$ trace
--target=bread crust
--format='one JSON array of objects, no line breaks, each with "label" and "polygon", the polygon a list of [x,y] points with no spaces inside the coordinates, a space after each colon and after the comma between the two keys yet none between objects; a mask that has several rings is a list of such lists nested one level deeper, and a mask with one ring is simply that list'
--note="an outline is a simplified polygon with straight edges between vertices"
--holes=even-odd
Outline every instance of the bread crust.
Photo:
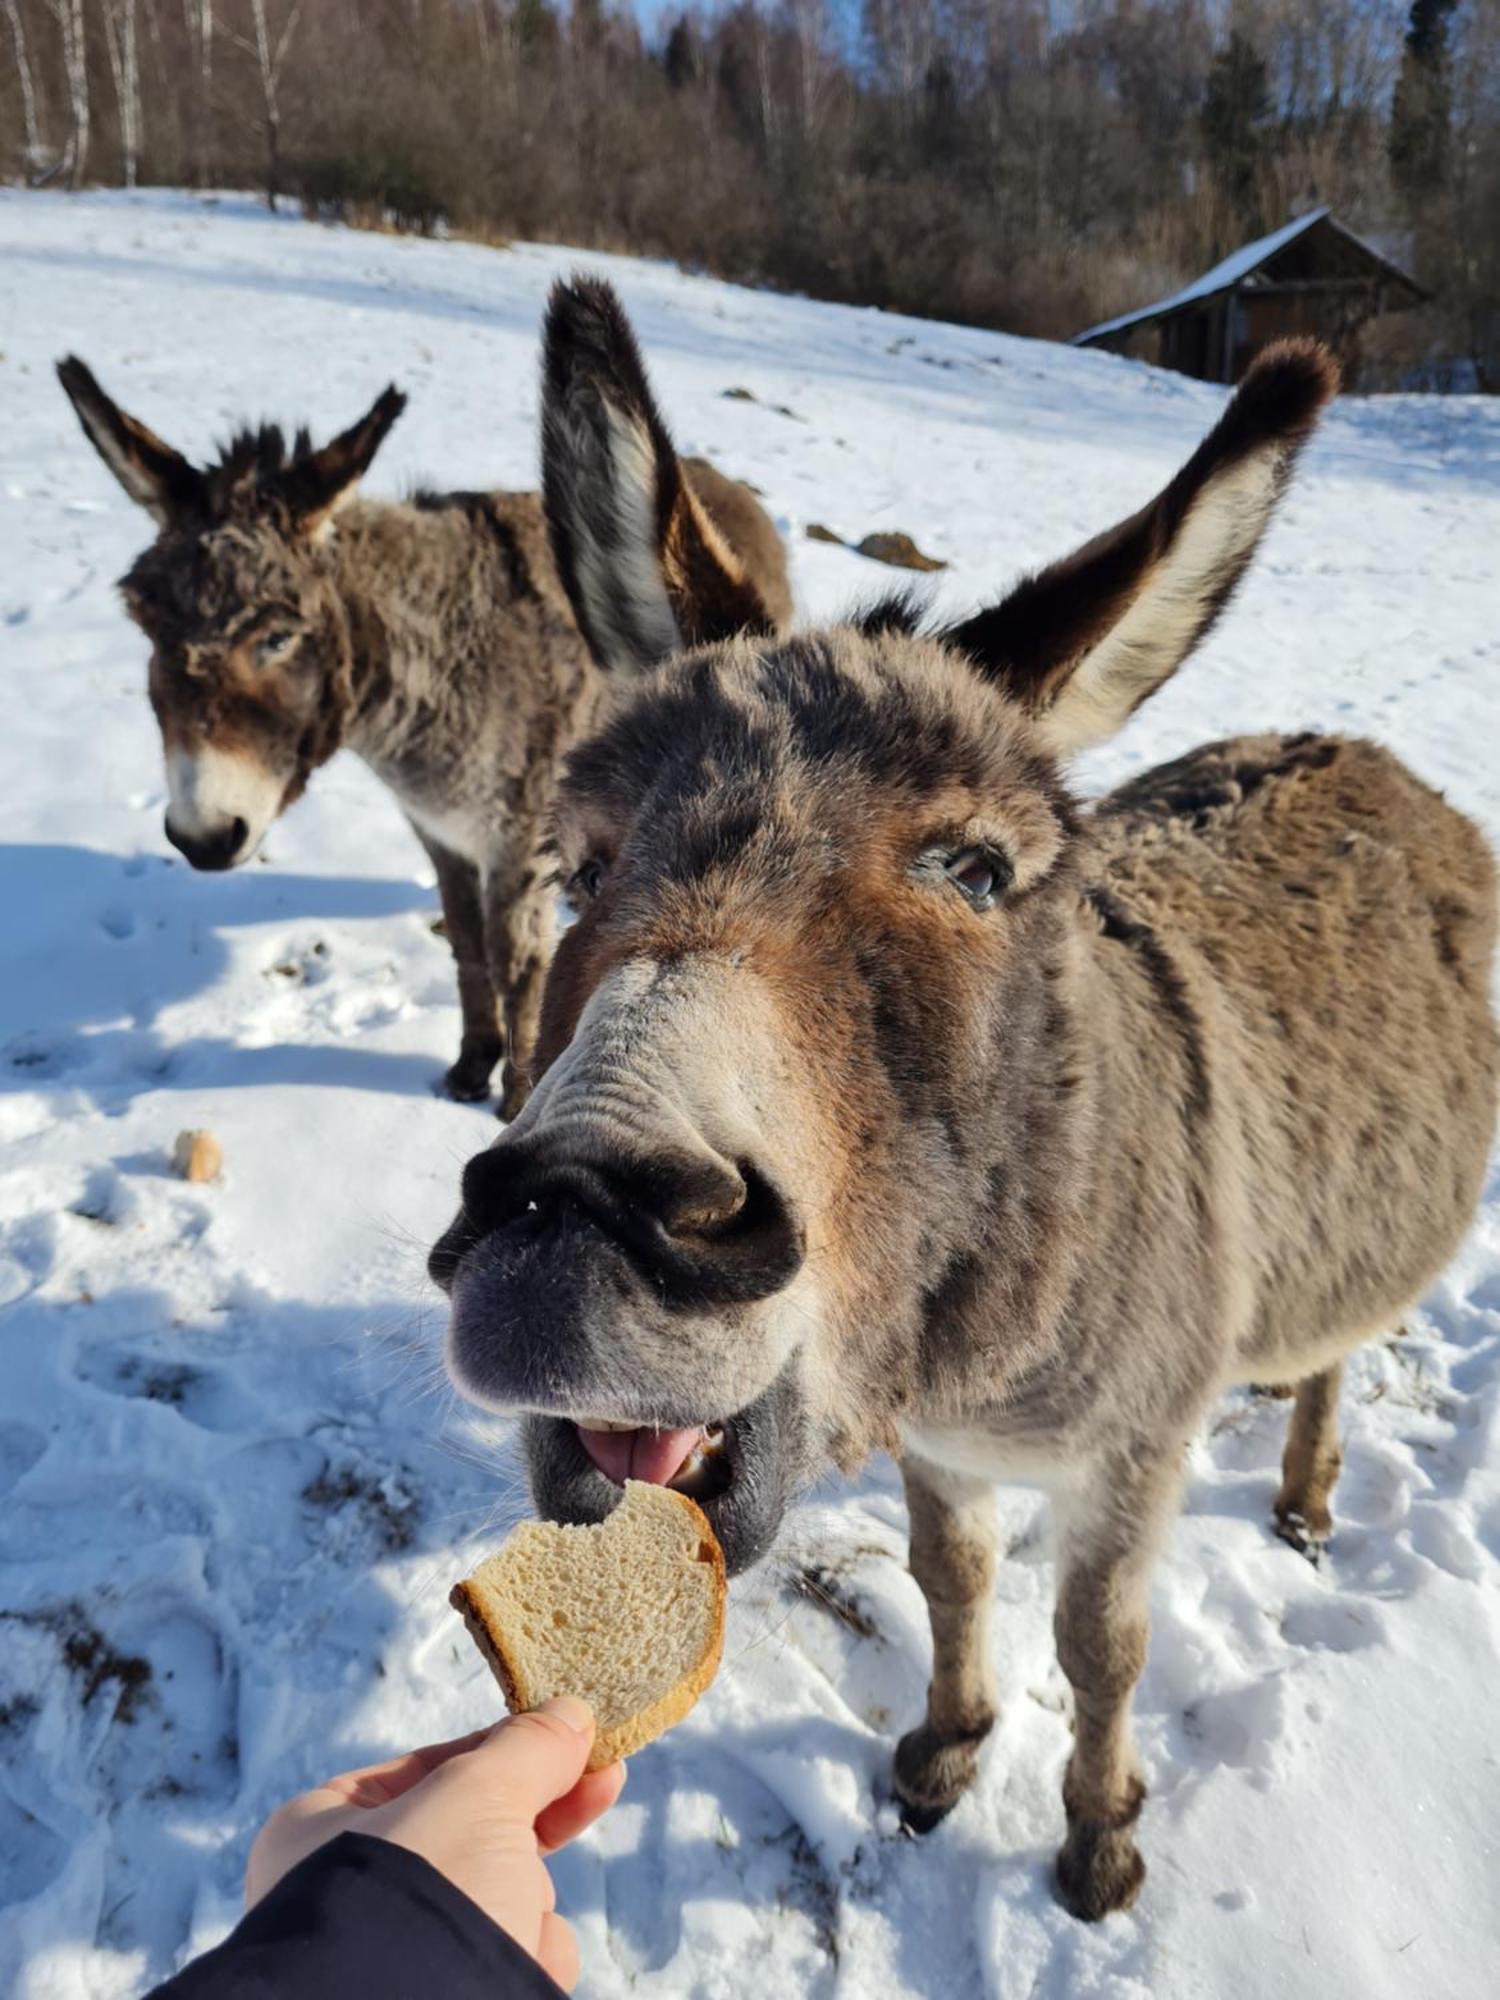
[{"label": "bread crust", "polygon": [[[683,1719],[710,1685],[722,1660],[728,1588],[724,1557],[705,1513],[689,1496],[664,1488],[690,1515],[700,1543],[698,1558],[712,1570],[712,1616],[709,1643],[690,1669],[657,1700],[633,1715],[597,1732],[586,1767],[591,1772],[634,1754]],[[527,1682],[520,1661],[506,1643],[504,1633],[487,1618],[482,1601],[466,1578],[453,1586],[449,1602],[462,1616],[471,1636],[499,1684],[508,1709],[515,1715],[539,1705]]]}]

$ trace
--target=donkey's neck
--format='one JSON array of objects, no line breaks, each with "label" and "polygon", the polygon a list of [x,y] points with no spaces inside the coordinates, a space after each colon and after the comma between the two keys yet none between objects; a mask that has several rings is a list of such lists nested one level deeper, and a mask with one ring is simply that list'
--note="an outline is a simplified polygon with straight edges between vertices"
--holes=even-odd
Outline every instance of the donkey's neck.
[{"label": "donkey's neck", "polygon": [[576,727],[593,684],[576,627],[552,569],[540,503],[535,494],[452,494],[406,503],[354,502],[339,515],[331,556],[348,632],[351,705],[343,740],[389,785],[410,817],[444,847],[478,860],[531,775],[548,767]]},{"label": "donkey's neck", "polygon": [[348,622],[354,702],[347,729],[347,744],[377,768],[401,754],[414,731],[429,732],[449,714],[454,693],[475,678],[484,658],[471,627],[461,635],[452,629],[456,587],[461,593],[467,555],[477,538],[468,522],[410,503],[354,502],[339,515],[332,551],[334,576]]},{"label": "donkey's neck", "polygon": [[[1069,933],[1006,1013],[1005,1072],[1009,1078],[984,1150],[992,1199],[981,1230],[956,1254],[927,1325],[925,1383],[915,1427],[952,1455],[1000,1453],[1007,1463],[1068,1462],[1080,1431],[1130,1419],[1130,1397],[1143,1376],[1120,1346],[1121,1298],[1131,1299],[1129,1340],[1149,1348],[1162,1324],[1201,1325],[1207,1342],[1215,1336],[1208,1305],[1221,1297],[1231,1262],[1222,1236],[1226,1191],[1222,1114],[1207,1066],[1205,1026],[1175,943],[1098,892],[1085,891]],[[1196,1386],[1208,1361],[1183,1343],[1177,1384]]]}]

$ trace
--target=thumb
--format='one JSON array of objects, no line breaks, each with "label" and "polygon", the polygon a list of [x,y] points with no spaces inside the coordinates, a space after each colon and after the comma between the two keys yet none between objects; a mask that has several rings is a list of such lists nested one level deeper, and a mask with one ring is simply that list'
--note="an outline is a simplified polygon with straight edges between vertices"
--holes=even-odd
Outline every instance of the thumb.
[{"label": "thumb", "polygon": [[472,1781],[490,1792],[501,1792],[531,1819],[570,1791],[584,1772],[595,1733],[594,1718],[587,1704],[573,1696],[559,1696],[536,1709],[509,1718],[496,1727],[484,1741],[460,1760]]}]

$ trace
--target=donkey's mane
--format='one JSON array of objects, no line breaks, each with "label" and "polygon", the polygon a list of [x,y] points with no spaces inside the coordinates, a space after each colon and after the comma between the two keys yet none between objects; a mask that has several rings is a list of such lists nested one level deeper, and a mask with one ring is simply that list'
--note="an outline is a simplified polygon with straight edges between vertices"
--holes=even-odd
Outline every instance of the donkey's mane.
[{"label": "donkey's mane", "polygon": [[887,636],[917,636],[923,631],[928,609],[923,593],[909,586],[892,590],[873,603],[856,611],[849,621],[859,633],[868,638]]},{"label": "donkey's mane", "polygon": [[258,426],[241,428],[221,449],[217,461],[203,468],[205,510],[212,521],[224,520],[250,488],[259,494],[279,494],[288,476],[303,467],[315,455],[309,428],[298,426],[289,445],[280,425],[265,422]]}]

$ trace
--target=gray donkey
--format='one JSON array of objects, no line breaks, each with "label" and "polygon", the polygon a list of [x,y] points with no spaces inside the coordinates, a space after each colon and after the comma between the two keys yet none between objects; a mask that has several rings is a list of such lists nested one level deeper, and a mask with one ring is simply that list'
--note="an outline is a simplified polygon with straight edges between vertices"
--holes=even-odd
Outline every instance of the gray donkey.
[{"label": "gray donkey", "polygon": [[1065,785],[1062,760],[1117,730],[1202,639],[1245,569],[1336,377],[1321,348],[1293,343],[1265,355],[1186,467],[1141,511],[966,620],[925,638],[899,603],[852,624],[778,641],[769,608],[700,546],[627,322],[609,290],[582,282],[554,296],[546,342],[544,487],[559,569],[598,661],[626,684],[619,709],[571,756],[558,801],[558,842],[577,912],[545,983],[536,1089],[520,1119],[465,1169],[461,1210],[431,1260],[451,1299],[448,1364],[460,1388],[486,1406],[519,1410],[537,1505],[563,1521],[604,1517],[630,1475],[698,1490],[733,1569],[764,1553],[798,1484],[883,1444],[900,1455],[911,1509],[911,1564],[930,1608],[935,1653],[926,1718],[898,1744],[894,1777],[910,1826],[930,1827],[969,1787],[998,1702],[989,1654],[995,1480],[1037,1481],[1052,1495],[1058,1531],[1057,1649],[1075,1701],[1057,1889],[1084,1919],[1128,1906],[1145,1874],[1133,1833],[1144,1797],[1128,1716],[1146,1652],[1148,1575],[1180,1492],[1187,1442],[1226,1383],[1297,1384],[1276,1515],[1286,1534],[1314,1546],[1329,1534],[1342,1358],[1417,1300],[1453,1252],[1474,1210],[1494,1123],[1497,1044],[1488,988],[1496,927],[1495,867],[1480,832],[1381,747],[1335,737],[1265,735],[1208,745],[1086,807]]},{"label": "gray donkey", "polygon": [[[169,797],[165,834],[197,869],[228,869],[252,857],[269,825],[342,744],[354,750],[393,791],[433,863],[458,976],[463,1042],[444,1084],[457,1099],[481,1099],[504,1048],[503,1117],[523,1103],[554,922],[553,872],[542,856],[546,821],[561,756],[593,713],[599,686],[551,560],[538,496],[526,492],[420,494],[404,504],[363,501],[355,489],[406,401],[389,387],[360,421],[317,451],[304,430],[289,445],[275,426],[240,433],[212,466],[199,470],[111,400],[82,361],[69,357],[57,371],[88,436],[128,494],[148,511],[160,532],[120,584],[128,610],[152,643],[149,693],[163,736]],[[706,538],[785,623],[792,609],[781,538],[750,493],[701,460],[689,462],[685,499]]]}]

